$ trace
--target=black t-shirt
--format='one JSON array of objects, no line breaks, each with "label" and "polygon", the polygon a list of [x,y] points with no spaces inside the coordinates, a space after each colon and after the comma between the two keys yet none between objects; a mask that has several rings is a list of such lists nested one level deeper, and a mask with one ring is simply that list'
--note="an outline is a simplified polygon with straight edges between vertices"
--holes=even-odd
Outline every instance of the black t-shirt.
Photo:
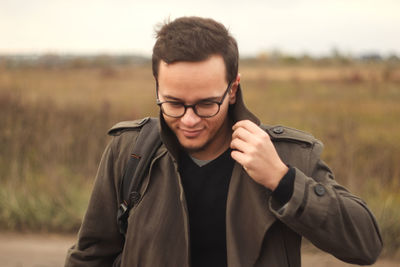
[{"label": "black t-shirt", "polygon": [[227,266],[226,239],[226,204],[229,184],[234,164],[234,160],[230,156],[231,150],[229,149],[215,159],[201,167],[194,162],[186,153],[182,152],[180,158],[179,167],[186,199],[189,216],[191,256],[191,267],[205,266],[209,267],[218,266]]}]

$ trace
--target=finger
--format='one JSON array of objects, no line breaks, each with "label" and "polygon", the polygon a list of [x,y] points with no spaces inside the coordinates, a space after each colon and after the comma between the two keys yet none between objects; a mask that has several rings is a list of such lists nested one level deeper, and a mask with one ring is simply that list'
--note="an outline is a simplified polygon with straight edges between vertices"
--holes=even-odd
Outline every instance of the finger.
[{"label": "finger", "polygon": [[253,123],[249,120],[239,120],[241,121],[237,121],[233,126],[233,130],[237,130],[236,129],[241,127],[246,128],[246,125]]},{"label": "finger", "polygon": [[248,131],[248,130],[242,127],[239,127],[234,131],[232,135],[232,139],[238,138],[244,141],[248,141],[251,140],[254,135]]},{"label": "finger", "polygon": [[249,153],[249,149],[250,147],[248,143],[238,138],[234,138],[231,142],[231,143],[230,147],[244,153]]},{"label": "finger", "polygon": [[259,133],[264,131],[257,125],[249,120],[241,120],[243,121],[238,121],[234,126],[233,124],[233,129],[234,131],[239,128],[241,127],[245,129],[251,133],[255,133],[253,134]]},{"label": "finger", "polygon": [[232,140],[237,138],[245,142],[250,146],[250,145],[257,148],[260,148],[264,146],[270,142],[270,138],[267,133],[260,129],[261,130],[258,134],[251,133],[246,129],[245,129],[241,127],[235,130],[232,135]]},{"label": "finger", "polygon": [[[247,131],[251,135],[247,135],[243,136],[242,134],[239,138],[241,138],[247,142],[252,143],[250,144],[257,145],[260,141],[261,143],[265,142],[269,142],[267,141],[270,140],[270,136],[262,129],[259,126],[252,122],[248,120],[244,121],[240,121],[236,123],[233,127],[234,131],[234,133],[240,129],[243,129]],[[240,132],[243,133],[243,131]]]},{"label": "finger", "polygon": [[235,150],[231,152],[231,157],[240,164],[240,165],[245,166],[245,164],[247,161],[247,156],[243,153],[239,151],[235,151]]}]

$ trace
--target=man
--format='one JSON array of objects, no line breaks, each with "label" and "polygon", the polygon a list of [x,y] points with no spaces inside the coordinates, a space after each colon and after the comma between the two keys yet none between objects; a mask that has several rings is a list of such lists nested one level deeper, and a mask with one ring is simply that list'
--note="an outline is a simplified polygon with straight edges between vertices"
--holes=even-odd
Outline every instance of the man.
[{"label": "man", "polygon": [[126,236],[119,233],[116,217],[118,206],[120,183],[132,148],[145,120],[119,124],[110,131],[114,138],[106,150],[101,161],[90,203],[81,228],[77,244],[69,250],[66,266],[211,266],[300,266],[300,247],[302,235],[323,250],[344,261],[357,264],[372,264],[377,258],[383,245],[375,219],[362,200],[354,196],[334,181],[332,172],[320,159],[322,144],[310,135],[290,128],[265,126],[244,106],[238,71],[238,50],[236,42],[223,25],[210,19],[183,17],[167,23],[158,31],[152,59],[153,71],[156,82],[157,102],[160,107],[160,132],[162,144],[154,156],[140,190],[142,196],[138,204],[130,211]]}]

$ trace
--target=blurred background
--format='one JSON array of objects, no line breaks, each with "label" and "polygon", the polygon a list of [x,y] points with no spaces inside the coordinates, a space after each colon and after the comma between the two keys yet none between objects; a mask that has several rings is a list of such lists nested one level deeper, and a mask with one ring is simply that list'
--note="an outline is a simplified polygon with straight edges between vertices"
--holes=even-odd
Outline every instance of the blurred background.
[{"label": "blurred background", "polygon": [[110,139],[106,135],[107,130],[118,121],[158,115],[150,60],[154,37],[154,31],[161,22],[183,16],[195,15],[214,18],[228,27],[238,42],[241,56],[240,70],[245,102],[265,124],[282,124],[310,132],[325,144],[324,159],[334,170],[337,180],[365,200],[377,217],[385,243],[384,256],[396,259],[400,258],[400,18],[400,2],[395,0],[338,0],[332,1],[298,0],[190,1],[66,0],[45,0],[29,1],[0,1],[0,229],[2,233],[15,232],[76,234],[87,205],[99,161],[103,150]]}]

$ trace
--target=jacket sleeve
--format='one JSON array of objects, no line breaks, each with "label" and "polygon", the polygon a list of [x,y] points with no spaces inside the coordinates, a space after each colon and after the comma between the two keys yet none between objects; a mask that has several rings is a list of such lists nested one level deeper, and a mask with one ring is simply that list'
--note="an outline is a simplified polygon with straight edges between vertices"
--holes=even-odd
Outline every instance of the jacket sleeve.
[{"label": "jacket sleeve", "polygon": [[119,232],[117,224],[118,195],[116,181],[120,174],[115,165],[116,156],[113,148],[117,142],[115,137],[112,142],[108,145],[103,154],[96,177],[94,186],[87,210],[78,234],[78,239],[76,244],[69,249],[65,263],[65,267],[86,266],[86,267],[95,266],[112,266],[115,259],[120,253],[123,247],[123,237]]},{"label": "jacket sleeve", "polygon": [[333,174],[326,164],[319,158],[322,151],[322,144],[317,141],[313,145],[310,151],[309,158],[308,176],[295,166],[295,175],[293,195],[287,203],[283,206],[273,198],[270,199],[270,208],[276,217],[296,232],[306,238],[319,248],[346,262],[363,265],[373,264],[379,255],[382,248],[382,242],[379,230],[375,219],[373,215],[362,200],[348,192],[346,189],[335,182]]}]

